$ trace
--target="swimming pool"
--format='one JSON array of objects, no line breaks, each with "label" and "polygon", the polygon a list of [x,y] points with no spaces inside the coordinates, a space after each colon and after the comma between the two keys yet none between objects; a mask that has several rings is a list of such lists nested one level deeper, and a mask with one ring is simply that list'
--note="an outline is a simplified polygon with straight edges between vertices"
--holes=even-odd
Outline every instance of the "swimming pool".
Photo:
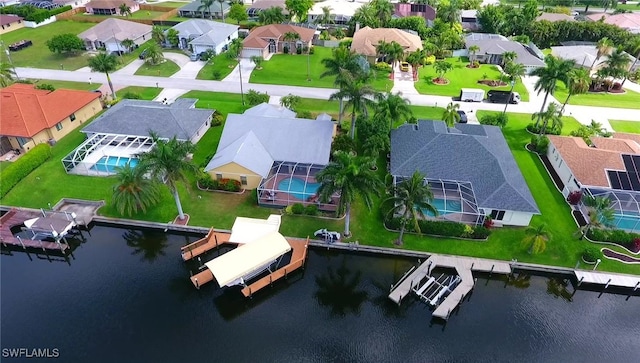
[{"label": "swimming pool", "polygon": [[619,229],[621,229],[635,233],[640,232],[640,216],[636,212],[624,211],[625,215],[614,214],[614,219],[613,217],[612,225]]},{"label": "swimming pool", "polygon": [[[440,216],[453,213],[461,212],[462,208],[461,204],[459,200],[447,200],[438,198],[434,198],[431,203],[438,211]],[[423,209],[423,213],[427,216],[432,217],[436,217],[429,210]]]},{"label": "swimming pool", "polygon": [[295,197],[301,200],[305,201],[311,196],[315,195],[320,185],[319,183],[315,183],[307,182],[305,188],[305,180],[298,178],[292,178],[288,179],[284,179],[279,182],[277,187],[279,191],[286,192]]},{"label": "swimming pool", "polygon": [[90,168],[92,170],[114,174],[116,173],[116,167],[121,167],[127,164],[134,168],[138,163],[138,159],[134,158],[125,157],[109,156],[104,156],[98,160],[95,165]]}]

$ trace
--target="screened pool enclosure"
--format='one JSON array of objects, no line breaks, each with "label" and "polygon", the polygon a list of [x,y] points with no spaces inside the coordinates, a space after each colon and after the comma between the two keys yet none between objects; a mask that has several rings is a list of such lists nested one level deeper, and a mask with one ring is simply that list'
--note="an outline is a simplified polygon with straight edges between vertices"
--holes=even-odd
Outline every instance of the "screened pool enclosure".
[{"label": "screened pool enclosure", "polygon": [[[585,195],[589,195],[595,197],[607,197],[611,202],[611,206],[614,210],[614,217],[610,227],[636,233],[640,232],[640,192],[632,191],[610,189],[590,188],[584,188]],[[587,212],[582,205],[584,215],[587,216]]]}]

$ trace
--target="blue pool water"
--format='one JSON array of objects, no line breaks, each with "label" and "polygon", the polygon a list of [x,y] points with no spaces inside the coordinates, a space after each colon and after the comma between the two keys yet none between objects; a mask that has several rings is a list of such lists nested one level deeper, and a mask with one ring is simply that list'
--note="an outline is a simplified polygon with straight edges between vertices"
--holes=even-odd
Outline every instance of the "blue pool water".
[{"label": "blue pool water", "polygon": [[617,228],[626,230],[632,232],[640,232],[640,215],[632,212],[626,211],[624,216],[615,214],[612,224]]},{"label": "blue pool water", "polygon": [[138,163],[138,159],[134,158],[121,157],[111,156],[103,156],[98,162],[90,168],[92,170],[114,174],[116,173],[116,167],[121,167],[129,163],[131,167],[135,167]]},{"label": "blue pool water", "polygon": [[[447,214],[454,213],[462,211],[462,207],[460,201],[456,200],[448,200],[436,198],[430,203],[438,210],[440,216]],[[423,212],[426,216],[435,217],[429,210],[423,209]]]},{"label": "blue pool water", "polygon": [[298,178],[291,178],[289,179],[284,179],[279,182],[277,187],[279,191],[287,192],[291,195],[303,201],[316,194],[317,191],[320,185],[319,183],[315,183],[307,182],[305,187],[305,180]]}]

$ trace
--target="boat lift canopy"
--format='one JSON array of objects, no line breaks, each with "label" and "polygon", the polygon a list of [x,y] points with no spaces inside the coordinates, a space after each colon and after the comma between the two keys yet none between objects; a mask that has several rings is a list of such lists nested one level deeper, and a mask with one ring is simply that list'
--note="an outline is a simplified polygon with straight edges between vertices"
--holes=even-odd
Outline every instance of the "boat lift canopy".
[{"label": "boat lift canopy", "polygon": [[24,221],[25,228],[34,232],[47,233],[54,237],[63,236],[67,234],[75,225],[75,221],[60,218],[46,217],[39,217]]}]

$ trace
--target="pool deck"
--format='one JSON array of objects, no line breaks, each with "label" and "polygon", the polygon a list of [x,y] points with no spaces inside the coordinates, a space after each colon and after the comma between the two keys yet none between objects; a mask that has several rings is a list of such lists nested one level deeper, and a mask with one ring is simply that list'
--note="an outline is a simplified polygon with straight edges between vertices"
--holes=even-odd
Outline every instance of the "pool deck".
[{"label": "pool deck", "polygon": [[[291,193],[279,190],[278,187],[281,181],[286,180],[291,178],[291,174],[286,174],[281,173],[270,176],[271,179],[262,186],[263,191],[258,190],[259,196],[258,201],[260,205],[266,206],[283,207],[294,204],[299,203],[305,206],[313,204],[317,205],[319,210],[331,212],[335,212],[340,199],[338,196],[333,196],[329,202],[330,203],[319,203],[315,194],[311,194],[304,200],[297,197],[294,195],[299,193],[294,191]],[[317,183],[316,179],[311,176],[306,181],[310,183]],[[302,176],[298,176],[294,175],[293,178],[303,179]]]}]

